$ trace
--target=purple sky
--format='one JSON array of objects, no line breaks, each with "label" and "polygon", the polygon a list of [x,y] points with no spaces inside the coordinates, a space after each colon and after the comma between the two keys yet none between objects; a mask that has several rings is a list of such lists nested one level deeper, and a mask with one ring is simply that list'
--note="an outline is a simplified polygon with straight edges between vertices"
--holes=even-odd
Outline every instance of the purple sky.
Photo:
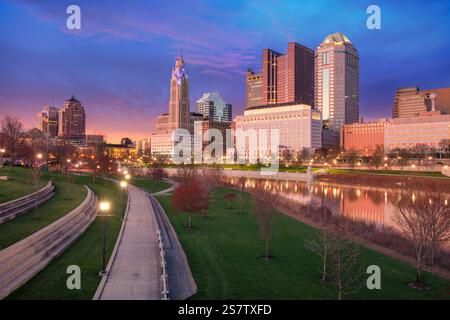
[{"label": "purple sky", "polygon": [[[124,136],[135,138],[147,137],[153,130],[155,117],[168,109],[170,71],[181,47],[187,64],[190,81],[191,110],[203,92],[218,91],[226,101],[233,104],[233,115],[242,113],[245,101],[245,71],[248,66],[259,72],[261,51],[265,46],[283,53],[289,41],[294,41],[315,49],[328,34],[340,31],[349,37],[360,52],[360,113],[366,120],[390,116],[393,96],[397,87],[418,86],[425,89],[450,86],[450,3],[446,1],[376,1],[382,11],[382,30],[367,30],[366,25],[368,1],[224,1],[220,0],[198,1],[0,1],[1,56],[0,63],[0,117],[9,114],[19,116],[29,128],[36,123],[36,114],[47,104],[59,106],[73,94],[86,108],[88,133],[102,132],[114,143]],[[81,30],[66,30],[66,8],[70,3],[81,6]]]}]

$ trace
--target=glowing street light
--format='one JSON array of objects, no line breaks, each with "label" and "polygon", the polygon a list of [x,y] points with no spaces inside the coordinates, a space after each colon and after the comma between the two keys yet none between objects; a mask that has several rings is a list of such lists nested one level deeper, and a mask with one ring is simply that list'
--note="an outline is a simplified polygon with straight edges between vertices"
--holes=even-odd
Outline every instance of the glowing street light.
[{"label": "glowing street light", "polygon": [[42,153],[38,153],[36,156],[37,159],[42,159],[43,157]]},{"label": "glowing street light", "polygon": [[123,211],[124,212],[125,212],[126,206],[126,200],[127,184],[128,186],[127,181],[123,180],[121,181],[120,182],[120,186],[123,191],[122,207]]},{"label": "glowing street light", "polygon": [[103,255],[102,264],[102,271],[100,271],[100,276],[103,276],[107,274],[106,265],[106,217],[107,213],[110,209],[110,203],[107,201],[103,201],[99,203],[99,209],[101,213],[102,211],[103,221],[103,231],[103,246],[102,251]]},{"label": "glowing street light", "polygon": [[132,177],[128,174],[126,174],[125,177],[126,180],[128,180]]}]

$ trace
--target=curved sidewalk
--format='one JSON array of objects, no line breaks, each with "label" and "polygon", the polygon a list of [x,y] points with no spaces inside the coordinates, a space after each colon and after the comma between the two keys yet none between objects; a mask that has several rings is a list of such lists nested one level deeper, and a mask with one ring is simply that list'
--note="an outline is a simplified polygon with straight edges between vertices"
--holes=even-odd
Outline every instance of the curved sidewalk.
[{"label": "curved sidewalk", "polygon": [[128,188],[129,202],[128,211],[122,236],[115,256],[103,287],[97,298],[101,300],[161,300],[160,287],[160,278],[159,249],[157,241],[157,231],[158,227],[155,213],[151,204],[144,191],[129,184]]}]

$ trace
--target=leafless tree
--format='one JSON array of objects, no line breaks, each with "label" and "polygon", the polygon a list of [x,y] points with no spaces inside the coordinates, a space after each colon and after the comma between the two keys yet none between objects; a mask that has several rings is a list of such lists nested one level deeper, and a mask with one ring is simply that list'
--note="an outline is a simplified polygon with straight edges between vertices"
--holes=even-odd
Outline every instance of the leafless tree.
[{"label": "leafless tree", "polygon": [[244,194],[245,190],[245,182],[246,178],[243,176],[242,176],[238,178],[238,187],[240,191],[238,194],[239,212],[239,214],[243,214],[244,213],[243,208],[245,196]]},{"label": "leafless tree", "polygon": [[179,182],[187,184],[193,179],[193,177],[197,176],[197,170],[194,168],[183,163],[177,167],[177,178],[181,181]]},{"label": "leafless tree", "polygon": [[258,224],[260,228],[261,234],[265,243],[265,251],[264,260],[269,262],[270,258],[269,251],[269,244],[272,234],[272,226],[273,222],[274,208],[276,204],[276,195],[267,190],[263,188],[258,186],[252,193],[253,205],[252,207],[254,215],[256,216]]},{"label": "leafless tree", "polygon": [[[223,174],[223,171],[221,167],[217,165],[212,165],[214,166],[207,167],[203,167],[200,169],[201,175],[201,181],[207,197],[209,198],[217,186],[219,184]],[[204,206],[203,213],[203,217],[207,217],[207,210],[208,206]]]},{"label": "leafless tree", "polygon": [[334,217],[329,224],[329,234],[330,238],[329,245],[330,263],[328,267],[328,273],[335,286],[338,293],[338,300],[342,299],[344,294],[349,293],[358,289],[362,286],[363,280],[364,263],[362,258],[360,246],[350,238],[351,233],[347,221],[338,217]]},{"label": "leafless tree", "polygon": [[317,241],[311,241],[306,245],[320,258],[320,263],[321,281],[324,282],[328,280],[328,269],[330,250],[332,243],[333,237],[329,226],[332,216],[331,210],[325,207],[322,208],[322,215],[321,220],[319,226],[319,233]]},{"label": "leafless tree", "polygon": [[6,116],[2,121],[1,126],[1,130],[5,146],[6,151],[10,154],[10,173],[16,160],[18,152],[21,137],[23,133],[24,129],[22,122],[16,117]]},{"label": "leafless tree", "polygon": [[430,220],[428,211],[427,201],[422,194],[410,187],[405,188],[397,191],[392,201],[394,202],[395,213],[393,220],[400,230],[413,242],[416,262],[416,283],[421,285],[421,274],[424,261],[430,253],[431,243],[431,229],[429,224]]}]

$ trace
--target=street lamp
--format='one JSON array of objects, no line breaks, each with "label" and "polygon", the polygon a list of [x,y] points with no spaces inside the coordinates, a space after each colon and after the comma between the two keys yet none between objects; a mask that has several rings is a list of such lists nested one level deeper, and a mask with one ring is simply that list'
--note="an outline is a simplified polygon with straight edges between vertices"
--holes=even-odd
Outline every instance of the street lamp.
[{"label": "street lamp", "polygon": [[129,180],[131,176],[128,174],[126,174],[125,177],[126,180]]},{"label": "street lamp", "polygon": [[103,218],[103,223],[102,227],[103,235],[103,246],[102,251],[103,255],[102,264],[102,270],[99,275],[102,276],[107,275],[106,264],[106,215],[107,213],[110,209],[110,203],[106,201],[103,201],[99,203],[99,211],[102,212]]},{"label": "street lamp", "polygon": [[125,212],[126,201],[127,185],[127,181],[122,180],[120,183],[120,186],[123,191],[123,202],[122,200],[123,208],[123,212]]},{"label": "street lamp", "polygon": [[7,151],[3,148],[1,150],[0,148],[0,153],[1,157],[0,160],[0,168],[4,167],[3,166],[4,153]]}]

